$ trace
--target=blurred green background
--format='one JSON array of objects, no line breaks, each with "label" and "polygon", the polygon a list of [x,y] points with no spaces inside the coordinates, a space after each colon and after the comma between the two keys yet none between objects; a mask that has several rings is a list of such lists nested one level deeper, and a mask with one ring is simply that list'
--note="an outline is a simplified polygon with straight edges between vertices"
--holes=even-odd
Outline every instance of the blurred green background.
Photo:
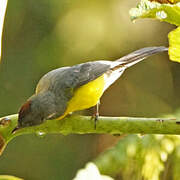
[{"label": "blurred green background", "polygon": [[[139,20],[135,23],[130,21],[129,13],[129,9],[137,4],[137,0],[90,0],[78,0],[74,1],[70,0],[42,0],[38,1],[32,0],[26,1],[20,0],[18,1],[9,1],[5,20],[3,38],[3,55],[0,67],[0,117],[5,115],[17,113],[19,108],[26,100],[30,96],[34,93],[35,87],[41,76],[53,69],[63,66],[67,66],[92,60],[114,60],[135,50],[147,46],[151,46],[168,45],[167,33],[175,27],[168,24],[152,20]],[[116,141],[116,138],[109,135],[104,136],[90,135],[71,135],[67,136],[53,135],[46,135],[43,139],[33,135],[24,135],[13,140],[8,146],[3,154],[0,158],[0,173],[13,175],[30,180],[57,180],[61,179],[66,180],[72,179],[75,175],[77,170],[83,167],[85,163],[93,159],[102,151]],[[177,109],[180,104],[179,96],[180,86],[180,65],[169,61],[166,52],[152,57],[145,61],[134,66],[126,71],[120,79],[106,91],[101,100],[100,114],[112,116],[134,116],[155,117],[173,113]]]}]

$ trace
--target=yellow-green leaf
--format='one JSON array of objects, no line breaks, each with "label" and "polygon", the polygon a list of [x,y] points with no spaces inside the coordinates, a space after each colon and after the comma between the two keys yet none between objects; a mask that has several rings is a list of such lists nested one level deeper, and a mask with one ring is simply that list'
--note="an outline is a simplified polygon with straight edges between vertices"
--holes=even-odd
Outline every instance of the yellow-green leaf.
[{"label": "yellow-green leaf", "polygon": [[161,3],[161,4],[166,3],[174,4],[180,2],[180,0],[149,0],[151,1],[155,1]]},{"label": "yellow-green leaf", "polygon": [[23,180],[23,179],[15,177],[15,176],[4,175],[0,175],[0,180]]},{"label": "yellow-green leaf", "polygon": [[136,8],[132,8],[129,13],[130,13],[132,21],[138,18],[153,18],[157,19],[161,21],[165,21],[169,23],[174,24],[178,26],[180,26],[180,2],[175,4],[161,4],[157,2],[152,2],[148,0],[141,0],[141,1],[137,6]]},{"label": "yellow-green leaf", "polygon": [[170,32],[168,36],[169,38],[169,55],[171,60],[173,61],[180,62],[180,27],[178,27],[178,28]]}]

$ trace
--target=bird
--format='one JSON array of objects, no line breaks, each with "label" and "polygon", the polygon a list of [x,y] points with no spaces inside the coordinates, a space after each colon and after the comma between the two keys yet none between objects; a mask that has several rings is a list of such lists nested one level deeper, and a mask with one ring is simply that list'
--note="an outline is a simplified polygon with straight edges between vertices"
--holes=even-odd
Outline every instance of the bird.
[{"label": "bird", "polygon": [[87,109],[94,106],[97,106],[97,111],[95,117],[95,121],[97,120],[99,115],[98,108],[100,99],[103,94],[123,73],[126,69],[150,56],[164,51],[168,51],[168,47],[160,46],[158,47],[148,47],[142,48],[133,52],[114,61],[103,60],[95,61],[91,61],[71,66],[58,68],[51,71],[44,75],[39,81],[36,87],[35,94],[30,97],[22,106],[18,114],[18,122],[16,128],[12,131],[13,133],[22,128],[27,127],[39,125],[47,120],[56,119],[60,120],[69,114],[76,111]]}]

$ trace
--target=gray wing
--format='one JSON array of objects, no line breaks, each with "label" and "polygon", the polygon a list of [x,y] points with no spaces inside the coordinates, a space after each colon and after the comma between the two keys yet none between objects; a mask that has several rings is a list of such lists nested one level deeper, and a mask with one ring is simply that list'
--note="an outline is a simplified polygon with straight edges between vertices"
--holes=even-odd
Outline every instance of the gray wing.
[{"label": "gray wing", "polygon": [[73,66],[68,70],[67,70],[65,78],[66,79],[65,86],[70,87],[76,88],[85,84],[99,77],[110,69],[110,65],[108,62],[107,64],[103,63],[105,61],[96,61],[94,62],[90,62],[77,65]]},{"label": "gray wing", "polygon": [[71,67],[67,67],[56,69],[52,71],[51,71],[42,77],[39,82],[36,89],[36,93],[37,93],[49,90],[54,93],[56,98],[57,112],[53,118],[59,117],[59,116],[63,114],[66,108],[67,104],[68,101],[72,98],[74,93],[77,88],[99,77],[110,69],[112,62],[110,61],[96,61],[94,62],[90,62],[76,65]]},{"label": "gray wing", "polygon": [[53,91],[55,94],[59,92],[62,92],[62,89],[71,88],[76,89],[76,88],[85,84],[97,78],[110,69],[112,62],[110,61],[97,61],[93,62],[89,62],[80,64],[70,67],[65,67],[56,69],[51,71],[43,76],[40,80],[38,84],[36,89],[36,93],[39,93],[40,91],[49,90]]},{"label": "gray wing", "polygon": [[36,93],[39,93],[43,91],[47,91],[50,87],[52,83],[53,80],[54,82],[54,76],[57,74],[61,74],[63,75],[67,69],[71,68],[69,67],[61,67],[63,68],[59,68],[51,71],[44,75],[39,81],[36,87]]}]

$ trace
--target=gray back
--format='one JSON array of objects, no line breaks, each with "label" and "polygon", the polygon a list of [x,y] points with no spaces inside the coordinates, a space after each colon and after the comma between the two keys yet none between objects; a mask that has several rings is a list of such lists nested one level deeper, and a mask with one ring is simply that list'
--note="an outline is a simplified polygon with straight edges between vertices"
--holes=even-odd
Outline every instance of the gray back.
[{"label": "gray back", "polygon": [[95,61],[93,62],[89,62],[81,64],[76,65],[71,67],[65,67],[53,70],[43,76],[40,80],[38,84],[36,89],[36,93],[42,93],[40,92],[50,91],[55,94],[56,100],[56,104],[59,110],[56,111],[62,110],[59,112],[58,116],[64,112],[66,108],[67,104],[67,103],[73,96],[73,95],[77,88],[99,77],[110,69],[110,63],[105,64],[100,61]]}]

